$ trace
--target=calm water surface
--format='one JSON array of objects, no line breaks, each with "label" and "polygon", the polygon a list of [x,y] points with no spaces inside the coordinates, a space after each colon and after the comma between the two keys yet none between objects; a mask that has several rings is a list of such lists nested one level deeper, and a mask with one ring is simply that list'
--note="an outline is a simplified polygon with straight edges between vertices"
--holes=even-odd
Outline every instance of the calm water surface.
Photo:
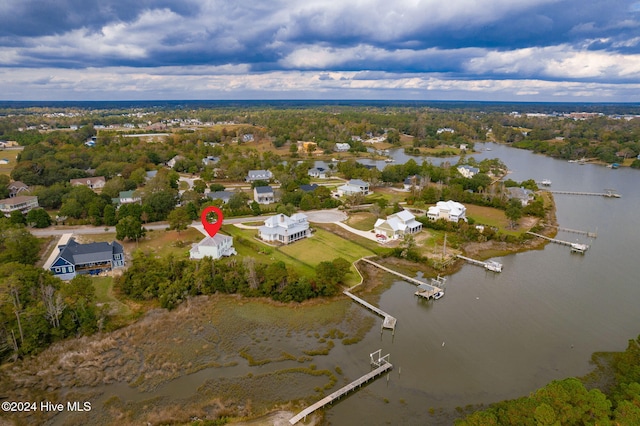
[{"label": "calm water surface", "polygon": [[598,192],[611,187],[622,195],[621,199],[587,196],[556,195],[558,223],[563,227],[599,232],[593,241],[582,235],[560,232],[558,238],[589,243],[592,248],[583,256],[570,253],[568,247],[551,244],[540,250],[498,258],[505,265],[502,274],[490,273],[469,264],[447,279],[445,297],[437,301],[422,301],[414,297],[415,286],[397,281],[380,297],[379,306],[399,319],[395,335],[375,327],[361,344],[348,347],[344,354],[330,353],[336,363],[348,365],[344,373],[352,380],[368,370],[368,354],[380,348],[390,354],[394,369],[387,380],[383,377],[327,410],[327,418],[332,425],[375,424],[435,424],[441,422],[428,413],[429,408],[446,408],[491,402],[523,396],[555,379],[584,375],[591,370],[590,360],[592,352],[624,350],[628,340],[640,335],[640,257],[637,252],[640,241],[640,197],[636,188],[640,180],[640,171],[625,169],[612,170],[602,166],[573,164],[494,144],[478,145],[492,148],[474,156],[478,159],[499,157],[512,171],[510,178],[518,181],[531,178],[553,180],[551,189]]}]

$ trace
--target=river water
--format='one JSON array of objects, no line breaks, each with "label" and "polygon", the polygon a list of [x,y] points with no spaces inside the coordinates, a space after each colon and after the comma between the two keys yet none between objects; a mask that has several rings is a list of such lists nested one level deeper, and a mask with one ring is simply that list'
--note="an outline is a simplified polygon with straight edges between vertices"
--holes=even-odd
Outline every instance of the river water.
[{"label": "river water", "polygon": [[[372,302],[399,320],[394,335],[388,330],[380,332],[381,318],[376,317],[376,324],[360,343],[353,345],[336,345],[327,356],[315,356],[313,362],[320,369],[341,369],[340,381],[332,391],[370,371],[369,354],[381,348],[395,367],[388,376],[383,376],[326,409],[326,420],[333,425],[422,425],[451,424],[451,417],[445,416],[457,407],[489,403],[524,396],[555,379],[584,375],[591,370],[590,360],[592,352],[625,350],[628,340],[640,335],[640,258],[637,245],[640,240],[640,196],[636,188],[640,178],[640,171],[626,168],[615,170],[595,165],[578,165],[495,144],[476,144],[483,151],[473,156],[478,160],[498,157],[510,168],[512,180],[552,180],[552,189],[597,192],[612,188],[623,196],[619,199],[590,196],[556,195],[557,217],[561,227],[597,232],[597,239],[591,240],[579,234],[559,232],[558,238],[591,244],[585,255],[571,254],[566,246],[549,244],[543,249],[497,258],[504,266],[503,273],[495,274],[473,265],[466,265],[458,272],[446,278],[446,296],[436,301],[425,301],[414,296],[415,286],[401,281],[395,282]],[[150,392],[140,392],[124,383],[99,387],[103,395],[92,402],[99,408],[114,394],[128,404],[158,398],[190,397],[207,379],[233,377],[299,366],[295,361],[250,368],[242,363],[234,367],[205,369],[169,382]],[[389,154],[400,164],[409,158],[400,149]],[[458,158],[432,159],[435,164],[445,161],[455,164]],[[317,384],[308,383],[308,389],[300,389],[301,394],[309,394]],[[64,424],[67,418],[61,414],[51,423]],[[351,309],[365,310],[354,303]],[[294,340],[280,344],[298,345]]]},{"label": "river water", "polygon": [[496,258],[505,265],[502,273],[495,274],[468,264],[447,279],[445,297],[437,301],[418,300],[413,294],[416,287],[405,282],[396,282],[382,294],[377,304],[399,320],[395,334],[375,328],[358,344],[330,354],[351,379],[369,371],[368,354],[382,348],[383,355],[388,353],[395,370],[327,409],[327,418],[331,425],[376,424],[444,424],[451,421],[430,415],[429,408],[449,410],[471,404],[483,404],[524,396],[555,379],[584,375],[591,370],[590,360],[592,352],[625,350],[628,340],[640,335],[640,257],[637,252],[640,239],[640,196],[636,187],[640,180],[640,171],[627,169],[612,170],[602,166],[570,163],[499,145],[487,143],[475,147],[491,149],[474,156],[477,160],[498,157],[510,168],[512,180],[552,180],[552,189],[591,192],[602,192],[611,187],[623,196],[619,199],[590,196],[556,195],[557,216],[560,227],[598,232],[597,240],[573,233],[559,232],[557,238],[591,244],[585,255],[571,254],[568,247],[550,243],[543,249]]}]

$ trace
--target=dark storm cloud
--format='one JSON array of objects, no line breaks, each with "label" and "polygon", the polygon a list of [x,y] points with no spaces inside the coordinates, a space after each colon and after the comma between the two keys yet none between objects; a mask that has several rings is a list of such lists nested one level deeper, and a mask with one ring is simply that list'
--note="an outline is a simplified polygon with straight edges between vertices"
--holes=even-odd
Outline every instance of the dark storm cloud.
[{"label": "dark storm cloud", "polygon": [[[432,78],[471,81],[475,79],[508,80],[535,79],[552,82],[572,81],[607,83],[632,83],[640,79],[640,2],[620,0],[430,0],[371,0],[338,2],[333,0],[267,0],[249,3],[226,0],[58,0],[4,0],[0,5],[4,25],[0,29],[0,70],[22,69],[43,70],[39,78],[49,78],[53,70],[107,69],[113,74],[118,68],[161,69],[164,75],[180,74],[180,69],[198,69],[198,74],[206,74],[206,67],[216,73],[242,70],[255,75],[252,84],[266,83],[265,73],[290,73],[291,78],[302,78],[300,73],[317,72],[316,82],[371,81],[375,89],[385,89],[380,84],[421,84]],[[234,80],[232,87],[244,88],[244,83]],[[352,79],[349,72],[366,78]],[[479,90],[486,82],[468,90]],[[274,74],[280,83],[282,75]]]}]

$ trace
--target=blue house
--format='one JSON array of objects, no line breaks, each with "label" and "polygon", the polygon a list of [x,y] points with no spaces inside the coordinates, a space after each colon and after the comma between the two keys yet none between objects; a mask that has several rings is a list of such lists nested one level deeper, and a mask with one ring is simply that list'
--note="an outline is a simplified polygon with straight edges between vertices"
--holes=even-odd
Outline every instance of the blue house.
[{"label": "blue house", "polygon": [[125,261],[124,251],[122,245],[115,241],[111,243],[103,242],[99,242],[84,244],[77,243],[72,237],[66,245],[58,246],[59,254],[49,269],[57,277],[63,280],[69,280],[80,274],[86,274],[95,275],[117,268],[124,267]]}]

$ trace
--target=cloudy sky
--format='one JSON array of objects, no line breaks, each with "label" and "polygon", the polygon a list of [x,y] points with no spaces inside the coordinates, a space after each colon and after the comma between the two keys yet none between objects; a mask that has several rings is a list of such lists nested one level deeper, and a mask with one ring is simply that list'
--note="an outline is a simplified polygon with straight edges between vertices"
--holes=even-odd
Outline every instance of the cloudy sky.
[{"label": "cloudy sky", "polygon": [[145,100],[168,99],[367,99],[634,102],[640,101],[640,0],[163,0],[1,0],[0,5],[0,100]]}]

